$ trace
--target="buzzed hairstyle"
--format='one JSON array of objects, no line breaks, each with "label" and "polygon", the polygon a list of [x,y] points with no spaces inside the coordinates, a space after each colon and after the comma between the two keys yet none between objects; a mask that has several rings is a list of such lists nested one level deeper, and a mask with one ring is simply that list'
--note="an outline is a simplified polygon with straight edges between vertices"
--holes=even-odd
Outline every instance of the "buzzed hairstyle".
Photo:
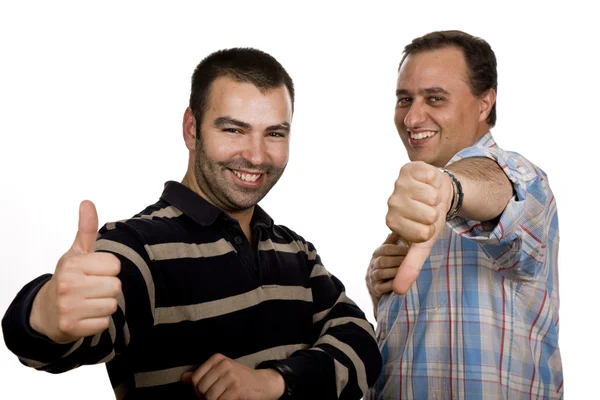
[{"label": "buzzed hairstyle", "polygon": [[[437,50],[449,47],[455,47],[462,51],[465,58],[468,69],[471,93],[475,96],[479,96],[487,90],[492,89],[497,92],[497,66],[496,57],[490,45],[484,40],[461,31],[455,30],[432,32],[415,39],[404,48],[403,57],[399,65],[399,70],[405,60],[409,55],[426,51]],[[492,127],[496,124],[496,104],[495,102],[487,119],[488,124]]]},{"label": "buzzed hairstyle", "polygon": [[250,83],[257,87],[261,92],[265,93],[280,86],[285,85],[290,95],[293,112],[294,102],[294,87],[292,79],[280,63],[272,56],[262,51],[251,48],[232,48],[217,51],[209,55],[200,62],[192,75],[191,92],[189,105],[196,120],[196,134],[200,139],[200,127],[209,96],[211,85],[217,78],[228,77],[240,83]]}]

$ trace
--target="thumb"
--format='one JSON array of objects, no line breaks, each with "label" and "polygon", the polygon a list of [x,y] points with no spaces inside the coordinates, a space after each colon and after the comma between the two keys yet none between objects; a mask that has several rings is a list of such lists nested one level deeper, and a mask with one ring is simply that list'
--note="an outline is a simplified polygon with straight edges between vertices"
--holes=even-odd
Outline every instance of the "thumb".
[{"label": "thumb", "polygon": [[85,200],[80,203],[79,214],[78,230],[72,249],[82,253],[90,253],[95,251],[95,246],[98,230],[98,215],[94,204],[91,201]]},{"label": "thumb", "polygon": [[403,295],[407,293],[410,288],[417,279],[425,262],[429,256],[436,239],[434,238],[422,243],[412,243],[403,261],[400,265],[393,281],[393,290],[396,294]]},{"label": "thumb", "polygon": [[191,384],[192,382],[192,377],[193,373],[191,372],[185,372],[181,377],[181,381],[186,384]]},{"label": "thumb", "polygon": [[[403,261],[399,267],[393,282],[393,291],[400,295],[406,294],[418,277],[424,264],[429,256],[434,245],[444,228],[445,224],[445,214],[440,212],[435,225],[435,233],[429,240],[419,243],[411,243],[408,251]],[[438,206],[440,210],[445,206],[443,205]]]}]

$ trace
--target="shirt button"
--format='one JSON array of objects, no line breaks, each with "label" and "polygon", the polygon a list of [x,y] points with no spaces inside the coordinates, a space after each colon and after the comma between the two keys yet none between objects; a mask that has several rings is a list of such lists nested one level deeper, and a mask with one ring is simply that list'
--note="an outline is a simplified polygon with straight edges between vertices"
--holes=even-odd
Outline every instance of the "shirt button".
[{"label": "shirt button", "polygon": [[234,239],[234,243],[238,245],[241,245],[243,241],[241,237],[240,236],[236,236]]}]

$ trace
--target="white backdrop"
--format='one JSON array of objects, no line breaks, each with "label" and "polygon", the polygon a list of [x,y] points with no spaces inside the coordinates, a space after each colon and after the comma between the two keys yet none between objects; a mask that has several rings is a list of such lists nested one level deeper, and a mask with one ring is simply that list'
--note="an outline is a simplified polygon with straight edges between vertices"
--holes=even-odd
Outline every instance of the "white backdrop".
[{"label": "white backdrop", "polygon": [[[102,222],[129,217],[157,199],[165,181],[183,178],[188,155],[181,136],[181,119],[188,100],[190,78],[196,64],[210,52],[224,47],[251,46],[271,53],[284,65],[296,83],[297,95],[289,166],[281,181],[262,203],[278,223],[287,225],[315,244],[327,268],[344,282],[350,295],[372,318],[363,276],[372,252],[386,236],[386,202],[400,167],[407,159],[393,124],[396,70],[403,46],[413,38],[436,29],[461,29],[489,40],[499,61],[498,123],[493,132],[500,146],[524,154],[547,172],[558,202],[561,234],[560,255],[561,302],[560,335],[567,399],[587,398],[596,391],[598,376],[597,314],[593,299],[600,273],[593,231],[597,217],[597,188],[598,108],[597,35],[592,11],[571,0],[569,9],[519,2],[519,7],[481,2],[370,2],[365,9],[348,2],[303,2],[293,6],[276,2],[72,2],[2,2],[0,6],[0,207],[3,211],[0,228],[0,315],[24,283],[51,270],[76,235],[78,203],[85,198],[95,201]],[[0,340],[0,398],[105,399],[113,397],[104,366],[89,366],[56,376],[23,367]]]}]

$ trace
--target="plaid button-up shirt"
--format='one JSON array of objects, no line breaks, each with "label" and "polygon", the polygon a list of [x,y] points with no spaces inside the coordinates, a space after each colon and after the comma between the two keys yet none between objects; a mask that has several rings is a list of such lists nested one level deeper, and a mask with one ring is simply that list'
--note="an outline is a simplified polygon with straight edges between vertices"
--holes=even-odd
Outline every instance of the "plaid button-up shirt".
[{"label": "plaid button-up shirt", "polygon": [[514,195],[497,223],[483,223],[456,217],[449,221],[434,246],[416,282],[405,296],[399,296],[392,293],[383,297],[378,306],[377,337],[385,365],[379,379],[369,393],[368,399],[552,399],[563,397],[563,380],[561,360],[558,344],[559,318],[558,268],[557,263],[559,236],[556,202],[544,172],[520,155],[498,148],[491,134],[487,133],[477,143],[454,156],[448,165],[466,157],[488,157],[497,161],[513,184]]}]

